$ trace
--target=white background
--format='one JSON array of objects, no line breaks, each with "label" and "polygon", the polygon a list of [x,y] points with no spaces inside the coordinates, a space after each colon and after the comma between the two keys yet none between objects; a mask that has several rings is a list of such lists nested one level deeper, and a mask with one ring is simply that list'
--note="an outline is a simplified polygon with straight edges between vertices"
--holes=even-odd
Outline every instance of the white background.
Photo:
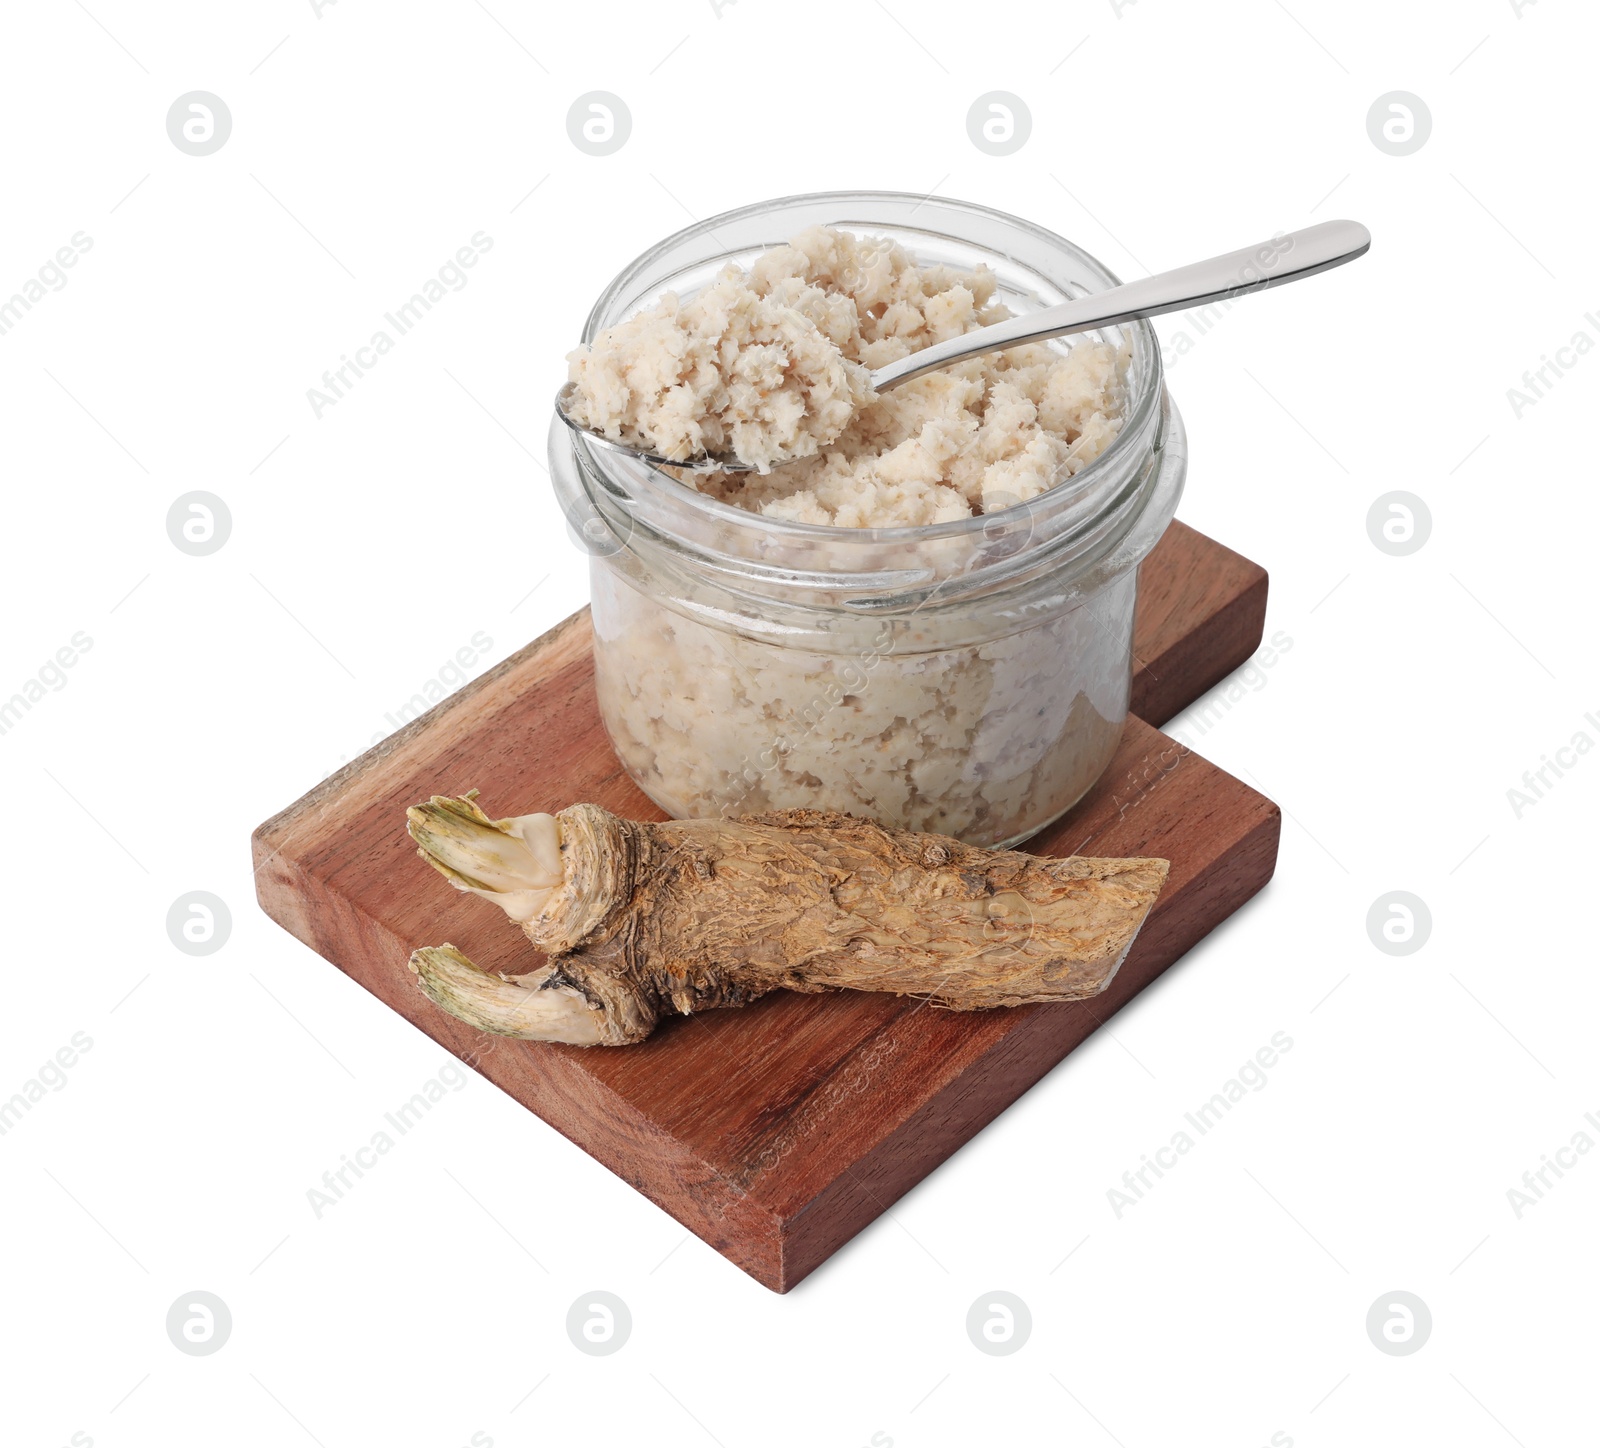
[{"label": "white background", "polygon": [[[10,697],[81,629],[93,645],[1,740],[9,980],[0,1026],[0,1096],[21,1088],[78,1031],[94,1044],[3,1138],[5,1442],[174,1445],[654,1443],[787,1444],[1567,1444],[1591,1439],[1600,1153],[1585,1155],[1519,1218],[1506,1194],[1600,1112],[1591,870],[1600,756],[1587,754],[1518,818],[1506,792],[1600,713],[1593,631],[1593,353],[1517,417],[1506,391],[1581,328],[1595,340],[1594,13],[1572,0],[1367,1],[916,3],[534,5],[525,0],[222,4],[51,0],[6,14],[0,297],[20,288],[79,230],[93,247],[0,341],[7,559],[0,697]],[[693,219],[783,192],[854,187],[933,191],[1017,212],[1082,243],[1130,278],[1339,214],[1365,220],[1377,240],[1354,268],[1240,304],[1171,371],[1193,446],[1183,517],[1271,569],[1268,627],[1293,643],[1203,726],[1192,710],[1173,732],[1283,803],[1286,829],[1275,883],[936,1174],[788,1297],[771,1295],[476,1075],[319,1220],[306,1193],[451,1058],[257,911],[248,831],[387,730],[391,715],[481,630],[480,671],[581,605],[586,581],[540,470],[549,397],[593,296],[638,251]],[[469,279],[319,420],[305,393],[478,230],[494,240]],[[1294,1040],[1265,1083],[1119,1219],[1106,1195],[1277,1031]],[[614,1357],[582,1356],[564,1334],[568,1304],[595,1288],[628,1302],[634,1334]],[[965,1336],[968,1305],[999,1288],[1030,1305],[1033,1336],[1014,1356],[984,1356]],[[201,1288],[229,1304],[233,1335],[215,1356],[180,1354],[163,1326],[173,1299]],[[967,107],[997,88],[1025,100],[1034,131],[1014,156],[986,156],[967,139]],[[616,155],[589,157],[567,138],[568,106],[597,88],[625,99],[634,130]],[[233,532],[220,552],[192,558],[167,539],[168,506],[196,488],[226,500]],[[168,106],[195,88],[224,98],[234,126],[221,150],[195,158],[167,138]],[[1398,1289],[1428,1303],[1433,1334],[1413,1356],[1380,1353],[1364,1328],[1369,1305]],[[1425,500],[1433,532],[1420,552],[1393,558],[1368,540],[1369,506],[1395,488]],[[1393,89],[1422,97],[1434,124],[1421,150],[1395,158],[1368,138],[1368,107]],[[228,903],[232,936],[205,958],[168,942],[167,908],[195,889]],[[1432,938],[1405,958],[1374,948],[1366,912],[1393,889],[1428,903]]]}]

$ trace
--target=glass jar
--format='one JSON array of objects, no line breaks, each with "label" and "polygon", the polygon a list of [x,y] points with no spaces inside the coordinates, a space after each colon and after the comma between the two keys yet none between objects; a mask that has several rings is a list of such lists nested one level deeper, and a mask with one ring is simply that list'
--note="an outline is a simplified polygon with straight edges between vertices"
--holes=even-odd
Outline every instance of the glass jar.
[{"label": "glass jar", "polygon": [[[1123,424],[1116,439],[1084,469],[1027,503],[932,526],[856,529],[774,520],[707,497],[652,466],[595,446],[554,420],[548,445],[554,486],[575,536],[590,551],[596,682],[600,714],[621,762],[639,787],[674,818],[705,818],[802,807],[844,811],[997,848],[1018,842],[1060,817],[1092,786],[1112,757],[1127,717],[1138,566],[1173,518],[1186,466],[1185,432],[1163,384],[1159,342],[1147,321],[1090,333],[1128,350]],[[1116,285],[1117,277],[1085,252],[1038,226],[973,204],[888,193],[843,192],[782,198],[715,217],[668,238],[625,269],[599,298],[585,325],[585,343],[671,290],[692,294],[729,261],[742,265],[815,223],[898,240],[920,263],[987,264],[999,280],[995,298],[1021,314]]]}]

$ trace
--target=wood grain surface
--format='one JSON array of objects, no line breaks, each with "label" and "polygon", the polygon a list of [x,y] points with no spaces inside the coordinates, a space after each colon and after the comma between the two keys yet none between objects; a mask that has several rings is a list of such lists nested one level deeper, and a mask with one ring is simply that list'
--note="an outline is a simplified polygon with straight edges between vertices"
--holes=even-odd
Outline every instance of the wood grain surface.
[{"label": "wood grain surface", "polygon": [[1175,520],[1141,568],[1135,627],[1131,712],[1151,724],[1162,725],[1247,660],[1259,644],[1263,631],[1269,577],[1260,566]]},{"label": "wood grain surface", "polygon": [[[1280,816],[1274,804],[1136,718],[1130,718],[1115,759],[1089,797],[1027,847],[1042,854],[1159,855],[1173,862],[1167,886],[1109,990],[1088,1002],[956,1015],[913,1000],[853,993],[807,997],[780,992],[746,1008],[674,1019],[636,1047],[585,1049],[491,1038],[447,1016],[422,995],[405,963],[414,947],[451,941],[483,968],[522,973],[540,961],[495,908],[449,888],[417,857],[404,829],[404,808],[429,795],[479,788],[491,815],[552,811],[585,799],[632,818],[663,818],[620,769],[596,714],[586,609],[406,726],[260,827],[253,837],[259,902],[270,917],[614,1171],[767,1287],[786,1292],[1022,1094],[1108,1017],[1266,883],[1275,864]],[[1177,523],[1142,568],[1134,697],[1145,713],[1166,718],[1252,653],[1260,637],[1267,581],[1260,568]]]}]

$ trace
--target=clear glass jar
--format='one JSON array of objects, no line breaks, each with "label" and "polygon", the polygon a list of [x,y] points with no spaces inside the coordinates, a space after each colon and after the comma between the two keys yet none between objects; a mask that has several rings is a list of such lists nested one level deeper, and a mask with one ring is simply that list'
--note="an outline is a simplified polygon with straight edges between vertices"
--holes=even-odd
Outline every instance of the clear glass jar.
[{"label": "clear glass jar", "polygon": [[[699,818],[803,807],[845,811],[994,847],[1017,843],[1059,817],[1087,791],[1109,763],[1127,718],[1138,564],[1158,540],[1175,512],[1186,466],[1185,432],[1163,385],[1159,343],[1147,321],[1102,329],[1102,340],[1129,347],[1124,420],[1116,440],[1082,471],[1028,502],[978,517],[923,527],[856,529],[773,520],[706,497],[657,469],[595,446],[553,420],[548,444],[554,486],[575,535],[590,552],[596,677],[600,713],[620,760],[639,787],[674,818]],[[1118,284],[1110,270],[1068,242],[1030,223],[976,205],[900,194],[848,192],[783,198],[719,216],[671,236],[626,268],[598,300],[583,331],[587,342],[668,291],[694,292],[730,260],[742,266],[814,223],[899,240],[919,261],[990,267],[1000,281],[995,297],[1020,314]]]}]

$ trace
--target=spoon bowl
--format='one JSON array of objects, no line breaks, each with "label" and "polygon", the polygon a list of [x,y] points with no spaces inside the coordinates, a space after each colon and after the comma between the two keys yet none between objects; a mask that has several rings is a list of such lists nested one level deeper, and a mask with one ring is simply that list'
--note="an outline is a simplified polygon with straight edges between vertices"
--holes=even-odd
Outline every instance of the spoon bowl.
[{"label": "spoon bowl", "polygon": [[686,460],[668,458],[618,439],[613,439],[576,420],[569,410],[576,398],[576,382],[568,381],[555,396],[555,411],[560,420],[573,430],[582,434],[593,444],[623,455],[657,466],[669,467],[685,472],[696,473],[753,471],[752,466],[734,457],[705,454]]}]

